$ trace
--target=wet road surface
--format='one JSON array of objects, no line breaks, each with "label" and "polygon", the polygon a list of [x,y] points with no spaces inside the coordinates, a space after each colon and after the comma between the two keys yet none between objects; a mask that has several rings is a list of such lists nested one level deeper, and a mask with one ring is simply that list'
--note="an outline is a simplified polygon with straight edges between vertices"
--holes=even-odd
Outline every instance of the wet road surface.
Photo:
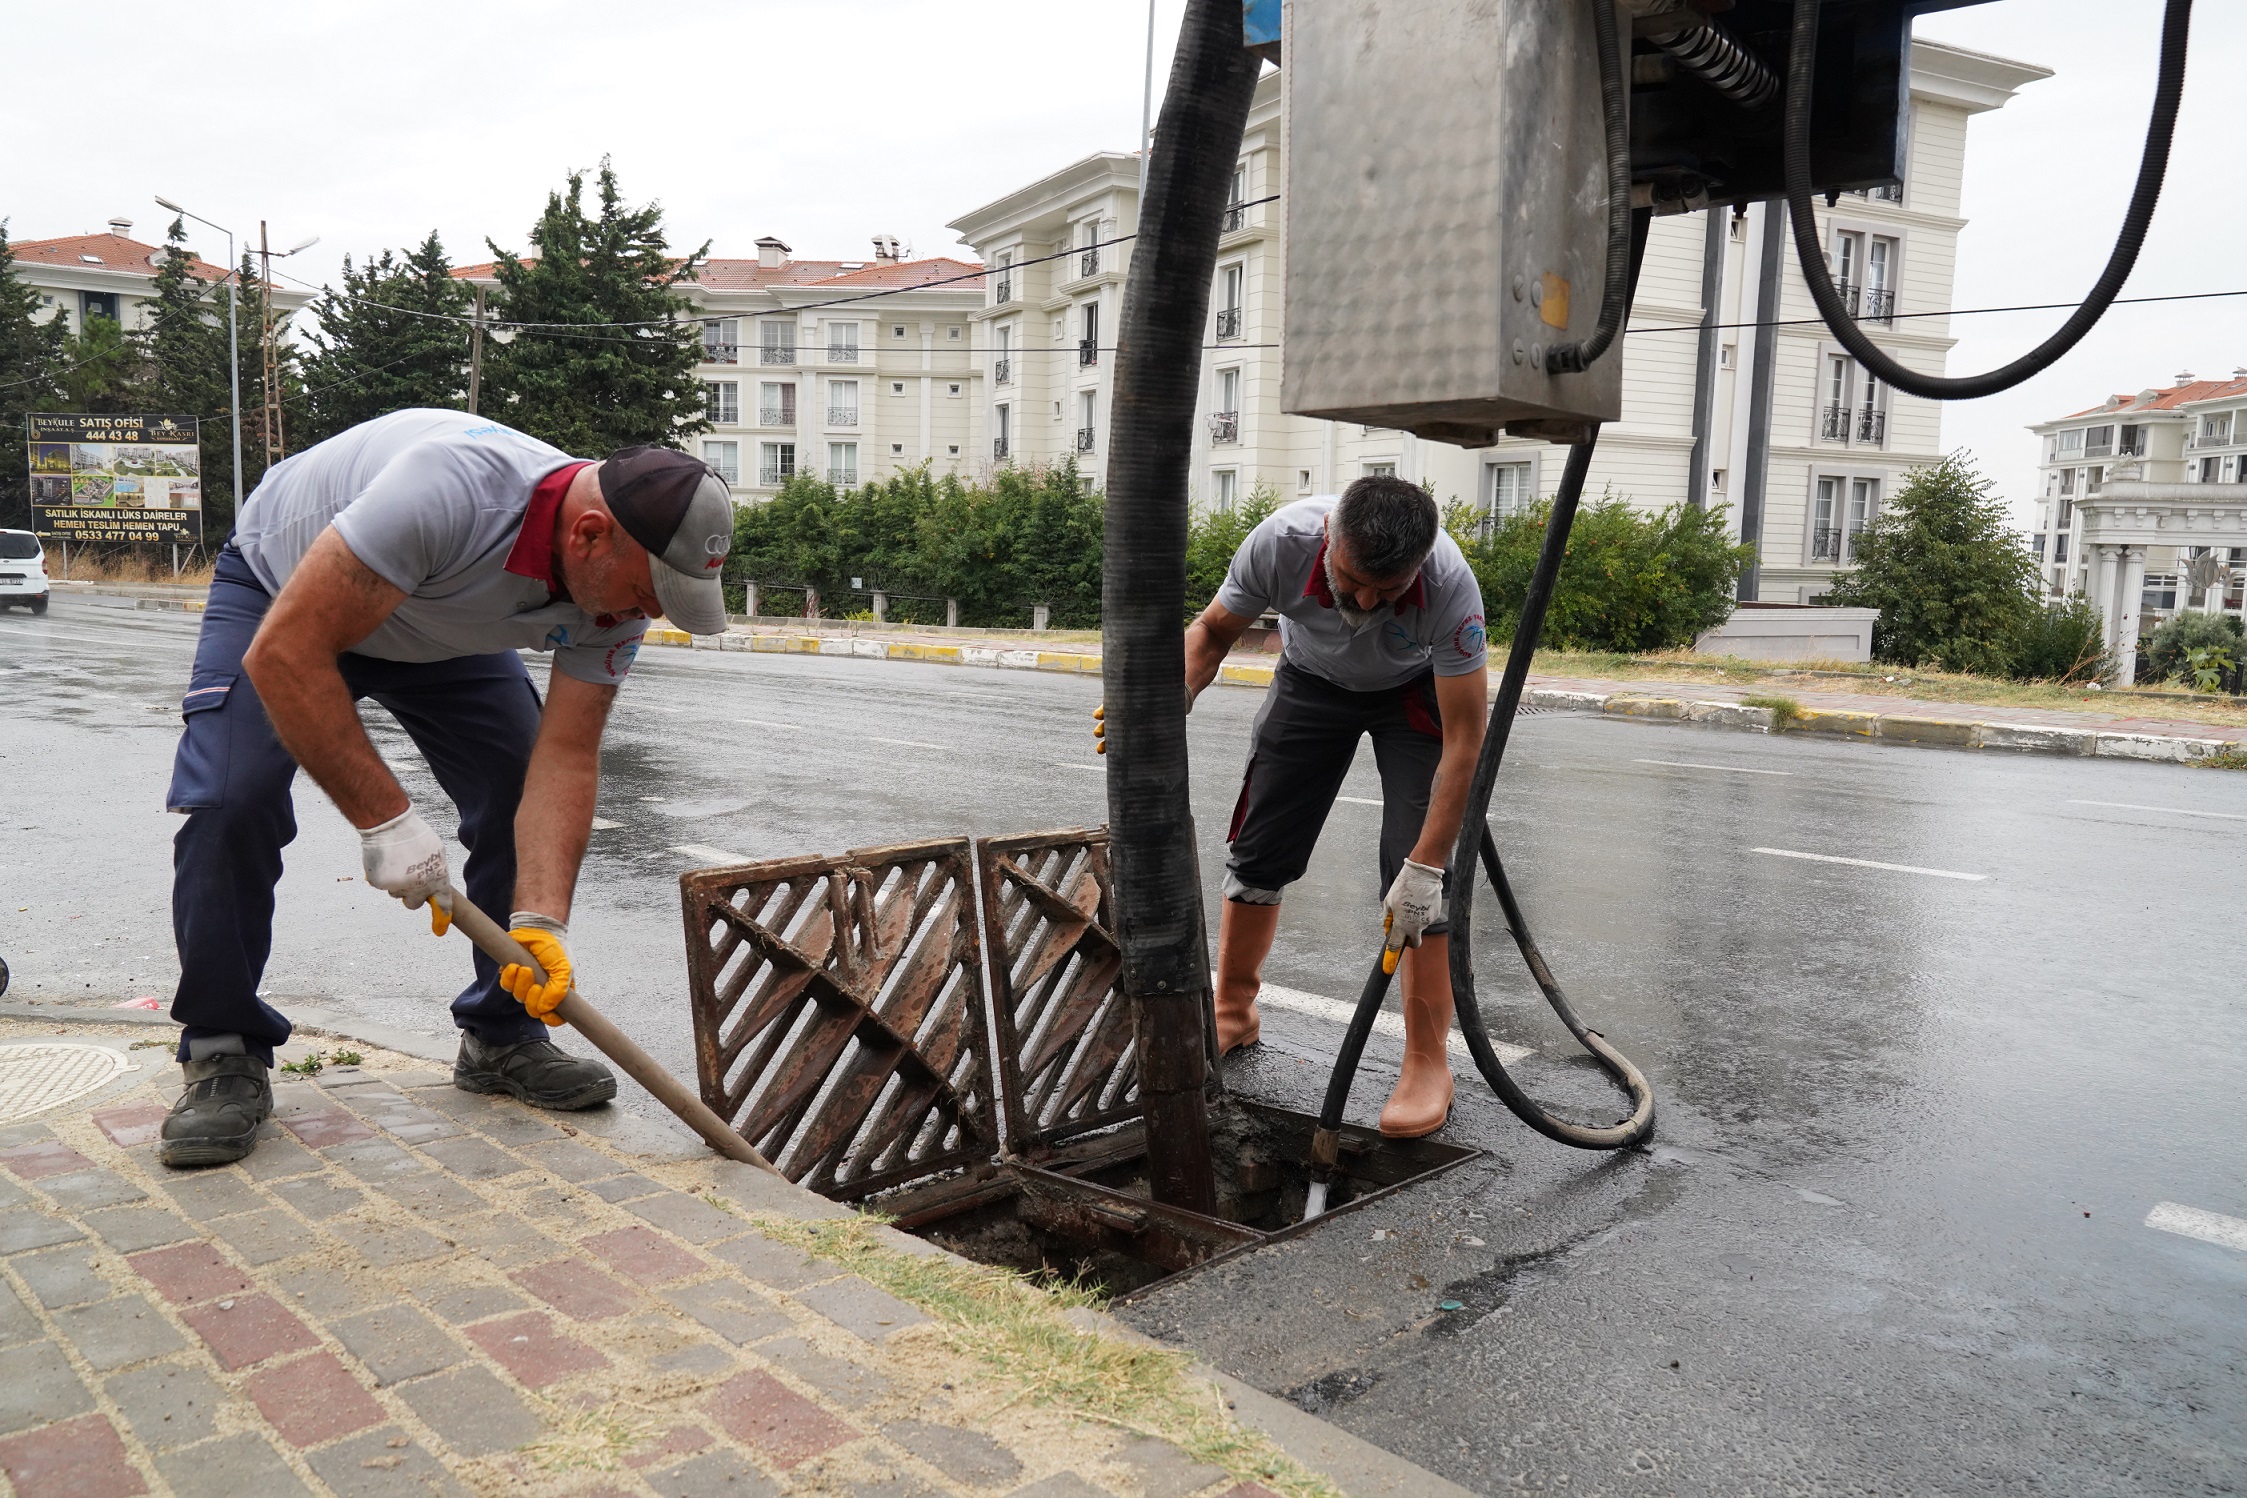
[{"label": "wet road surface", "polygon": [[[2237,932],[2247,879],[2247,777],[2167,766],[1955,754],[1552,715],[1519,724],[1492,823],[1545,952],[1582,1011],[1652,1077],[1662,1102],[1658,1144],[1622,1158],[1584,1155],[1529,1134],[1458,1061],[1461,1099],[1445,1136],[1490,1152],[1450,1176],[1137,1302],[1130,1319],[1480,1492],[1902,1492],[2219,1493],[2239,1490],[2247,1463],[2247,1190],[2239,1130],[2247,1063]],[[1102,776],[1084,735],[1098,680],[884,663],[649,649],[618,702],[596,831],[571,925],[586,991],[669,1066],[691,1072],[675,875],[721,851],[755,857],[1102,821]],[[196,618],[62,597],[44,619],[0,614],[0,952],[16,971],[8,998],[108,1003],[171,989],[165,785]],[[468,952],[359,884],[356,838],[303,782],[268,992],[439,1034]],[[1332,1001],[1354,996],[1378,933],[1372,860],[1380,788],[1365,755],[1285,916],[1269,982]],[[1493,1036],[1531,1051],[1517,1073],[1554,1107],[1602,1122],[1622,1110],[1528,984],[1483,899],[1476,956]],[[1340,1030],[1315,1001],[1281,996],[1228,1078],[1250,1092],[1313,1111]],[[1214,885],[1256,693],[1212,691],[1191,719],[1207,890]],[[378,743],[441,831],[450,814],[402,735],[370,709]],[[1370,1122],[1394,1074],[1398,1042],[1375,1034],[1352,1114]]]}]

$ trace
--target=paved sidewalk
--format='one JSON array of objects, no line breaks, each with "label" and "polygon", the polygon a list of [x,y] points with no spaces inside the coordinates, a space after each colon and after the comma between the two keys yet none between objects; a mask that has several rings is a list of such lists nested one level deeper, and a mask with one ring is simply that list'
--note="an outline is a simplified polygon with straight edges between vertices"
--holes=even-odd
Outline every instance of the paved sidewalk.
[{"label": "paved sidewalk", "polygon": [[[0,1134],[0,1468],[20,1498],[174,1492],[182,1495],[659,1494],[1011,1495],[1032,1498],[1266,1498],[1272,1490],[1191,1460],[1177,1446],[1054,1410],[994,1383],[933,1318],[868,1281],[754,1230],[852,1213],[616,1115],[553,1115],[461,1092],[427,1063],[387,1053],[277,1086],[277,1118],[246,1163],[181,1173],[156,1164],[154,1139],[179,1075],[149,1027],[99,1026],[66,1037],[140,1063],[104,1089]],[[0,1043],[54,1039],[53,1026],[0,1020]],[[921,1256],[936,1250],[882,1228],[889,1247]]]}]

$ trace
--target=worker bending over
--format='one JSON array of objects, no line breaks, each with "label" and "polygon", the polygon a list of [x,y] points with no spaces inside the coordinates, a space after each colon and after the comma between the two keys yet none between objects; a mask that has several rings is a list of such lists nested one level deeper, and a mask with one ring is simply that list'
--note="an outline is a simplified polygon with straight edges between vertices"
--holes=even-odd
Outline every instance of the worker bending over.
[{"label": "worker bending over", "polygon": [[[572,980],[567,923],[594,812],[603,726],[651,614],[700,635],[724,630],[720,569],[732,539],[728,487],[701,463],[679,452],[638,446],[587,462],[492,421],[455,411],[405,410],[354,427],[271,468],[246,502],[216,563],[195,657],[167,807],[187,817],[175,840],[173,915],[182,973],[174,1004],[186,1087],[162,1128],[160,1156],[168,1166],[212,1165],[247,1156],[273,1104],[268,1071],[292,1024],[259,997],[284,849],[296,833],[290,785],[300,764],[360,833],[365,882],[448,928],[448,853],[364,732],[355,703],[369,697],[397,718],[458,810],[466,895],[482,909],[514,912],[508,925],[548,975],[474,956],[474,978],[451,1004],[461,1034],[454,1084],[555,1109],[581,1109],[614,1097],[615,1077],[599,1062],[566,1054],[544,1037]],[[543,705],[518,654],[522,649],[554,653]],[[362,951],[358,941],[337,932],[330,951]]]},{"label": "worker bending over", "polygon": [[1216,968],[1216,1024],[1220,1053],[1256,1042],[1261,968],[1274,940],[1284,888],[1301,877],[1363,736],[1371,736],[1384,794],[1379,865],[1391,946],[1405,948],[1400,967],[1406,1038],[1403,1072],[1378,1121],[1383,1135],[1413,1139],[1442,1127],[1454,1096],[1446,1045],[1452,1010],[1443,870],[1456,838],[1485,728],[1487,677],[1483,605],[1477,580],[1424,490],[1392,476],[1357,479],[1340,497],[1301,499],[1262,521],[1242,544],[1215,599],[1185,633],[1188,697],[1207,687],[1247,627],[1267,610],[1280,615],[1281,658],[1255,723],[1248,763],[1232,820]]}]

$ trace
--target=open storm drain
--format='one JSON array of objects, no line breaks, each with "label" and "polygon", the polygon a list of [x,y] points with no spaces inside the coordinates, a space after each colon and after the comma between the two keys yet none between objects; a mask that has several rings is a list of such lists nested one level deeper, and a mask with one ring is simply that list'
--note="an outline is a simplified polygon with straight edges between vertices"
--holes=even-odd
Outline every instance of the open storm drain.
[{"label": "open storm drain", "polygon": [[0,1125],[16,1123],[95,1091],[132,1066],[121,1053],[102,1047],[64,1042],[0,1045]]},{"label": "open storm drain", "polygon": [[[681,877],[702,1098],[790,1179],[828,1196],[890,1212],[900,1226],[983,1262],[1092,1278],[1125,1293],[1301,1230],[1314,1118],[1232,1096],[1215,1096],[1210,1113],[1218,1214],[1208,1217],[1151,1200],[1138,1096],[1134,1017],[1120,992],[1105,829],[1078,829],[1001,838],[940,840],[688,872]],[[1371,1130],[1344,1129],[1329,1215],[1476,1158],[1478,1151],[1431,1141],[1386,1141]]]}]

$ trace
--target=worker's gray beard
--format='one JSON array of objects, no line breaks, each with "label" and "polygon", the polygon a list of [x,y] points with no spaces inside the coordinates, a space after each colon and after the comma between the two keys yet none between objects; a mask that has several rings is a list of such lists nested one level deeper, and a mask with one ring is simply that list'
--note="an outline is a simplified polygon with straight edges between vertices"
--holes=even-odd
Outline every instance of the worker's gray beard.
[{"label": "worker's gray beard", "polygon": [[1330,551],[1324,559],[1324,564],[1331,594],[1334,600],[1334,607],[1353,631],[1361,630],[1375,619],[1378,610],[1365,610],[1345,601],[1347,596],[1340,587],[1334,576]]}]

